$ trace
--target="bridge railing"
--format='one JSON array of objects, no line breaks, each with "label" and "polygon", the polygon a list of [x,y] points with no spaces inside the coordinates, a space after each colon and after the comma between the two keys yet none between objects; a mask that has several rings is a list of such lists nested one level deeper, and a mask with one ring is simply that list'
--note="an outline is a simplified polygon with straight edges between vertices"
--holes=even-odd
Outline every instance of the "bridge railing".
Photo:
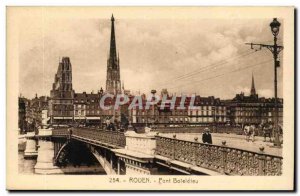
[{"label": "bridge railing", "polygon": [[126,139],[124,134],[123,132],[113,131],[105,131],[94,129],[87,129],[77,128],[73,128],[72,131],[72,135],[78,136],[87,139],[99,141],[101,143],[103,143],[120,147],[125,147],[126,143]]},{"label": "bridge railing", "polygon": [[58,129],[53,129],[52,131],[52,135],[55,136],[65,136],[69,135],[68,128],[62,128]]},{"label": "bridge railing", "polygon": [[176,139],[176,134],[171,138],[163,137],[156,135],[156,149],[155,154],[168,158],[172,160],[175,160],[212,170],[230,175],[246,175],[250,176],[269,175],[281,175],[282,169],[282,157],[272,155],[264,154],[262,147],[260,153],[254,152],[228,147],[225,144],[220,146],[218,145],[214,145],[199,143],[195,137],[195,142],[187,141]]},{"label": "bridge railing", "polygon": [[241,127],[220,126],[218,126],[214,127],[210,125],[211,126],[195,126],[175,127],[159,127],[155,129],[156,132],[165,133],[203,133],[205,128],[209,128],[210,130],[211,131],[215,133],[229,133],[234,134],[241,135],[244,133]]}]

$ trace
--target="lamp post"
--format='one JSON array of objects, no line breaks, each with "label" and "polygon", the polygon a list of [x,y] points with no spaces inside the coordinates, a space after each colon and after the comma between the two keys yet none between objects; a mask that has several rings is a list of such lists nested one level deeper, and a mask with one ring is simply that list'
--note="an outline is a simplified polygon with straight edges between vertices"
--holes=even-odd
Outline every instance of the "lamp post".
[{"label": "lamp post", "polygon": [[[154,103],[152,107],[153,117],[153,124],[152,125],[154,129],[155,119],[155,105]],[[155,95],[157,91],[155,90],[151,90],[151,94],[153,95],[153,98],[151,98],[155,100],[155,98],[156,100]]]},{"label": "lamp post", "polygon": [[274,37],[274,44],[272,45],[261,44],[247,43],[245,44],[251,45],[251,49],[253,49],[253,46],[257,46],[261,47],[259,49],[263,48],[267,48],[268,49],[272,52],[274,60],[274,90],[275,100],[274,104],[275,108],[275,119],[274,130],[273,130],[275,138],[274,139],[274,146],[279,147],[281,147],[281,143],[279,138],[278,119],[278,107],[277,88],[277,68],[280,67],[280,61],[278,60],[278,56],[281,51],[282,49],[283,51],[283,46],[279,46],[277,43],[277,36],[278,36],[281,24],[278,22],[277,18],[274,18],[272,22],[270,24],[271,31]]},{"label": "lamp post", "polygon": [[274,67],[274,85],[275,103],[275,124],[274,129],[275,127],[274,133],[275,131],[274,145],[278,147],[282,146],[279,138],[278,119],[278,109],[277,90],[277,67],[281,66],[280,65],[280,63],[278,59],[278,55],[280,51],[280,49],[278,52],[277,40],[277,36],[279,32],[280,24],[275,17],[271,23],[270,22],[270,26],[273,36],[274,34],[274,45],[273,49]]}]

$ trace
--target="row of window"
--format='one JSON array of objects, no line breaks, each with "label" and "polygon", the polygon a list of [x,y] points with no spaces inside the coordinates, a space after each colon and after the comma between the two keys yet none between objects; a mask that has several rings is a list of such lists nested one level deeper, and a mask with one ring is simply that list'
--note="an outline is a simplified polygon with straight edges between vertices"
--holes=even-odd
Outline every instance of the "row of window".
[{"label": "row of window", "polygon": [[[248,107],[250,108],[244,107],[238,107],[234,109],[237,111],[254,111],[252,110],[261,111],[259,110],[268,111],[273,111],[271,110],[275,111],[275,108],[274,107],[270,108],[253,107]],[[278,110],[278,111],[282,111],[284,109],[279,107]]]},{"label": "row of window", "polygon": [[198,116],[199,115],[205,116],[210,115],[226,115],[226,111],[216,111],[216,114],[215,111],[190,111],[190,116],[194,115]]},{"label": "row of window", "polygon": [[[189,122],[193,123],[198,122],[226,122],[226,118],[224,117],[216,119],[212,118],[175,118],[172,117],[168,118],[159,118],[158,121],[161,122],[172,123]],[[133,120],[133,122],[141,123],[152,122],[153,120],[152,118],[148,118],[134,117]]]},{"label": "row of window", "polygon": [[56,110],[73,110],[73,105],[54,105],[53,109]]},{"label": "row of window", "polygon": [[[75,110],[74,112],[76,116],[79,115],[86,115],[84,114],[89,115],[99,115],[100,113],[100,111],[98,110],[90,110],[92,111],[88,110]],[[104,115],[113,115],[113,111],[109,110],[105,110],[107,111],[101,111],[101,114]]]},{"label": "row of window", "polygon": [[56,110],[58,111],[53,111],[53,115],[56,116],[62,115],[65,116],[73,116],[73,111],[68,111],[60,110]]},{"label": "row of window", "polygon": [[84,102],[91,103],[99,103],[99,99],[75,99],[74,102],[77,103],[86,103]]},{"label": "row of window", "polygon": [[[255,112],[251,111],[253,112],[236,112],[235,115],[238,116],[258,116],[256,117],[263,116],[272,116],[276,114],[273,112]],[[279,111],[278,114],[280,117],[282,114],[282,112]]]},{"label": "row of window", "polygon": [[73,101],[71,100],[52,100],[52,103],[55,104],[73,104]]},{"label": "row of window", "polygon": [[236,118],[236,122],[239,123],[243,123],[248,122],[248,123],[252,122],[257,123],[261,121],[261,119],[253,118]]},{"label": "row of window", "polygon": [[83,105],[79,105],[75,104],[75,106],[74,104],[75,108],[80,108],[93,109],[100,109],[100,105],[96,104],[97,105],[85,105],[87,106]]}]

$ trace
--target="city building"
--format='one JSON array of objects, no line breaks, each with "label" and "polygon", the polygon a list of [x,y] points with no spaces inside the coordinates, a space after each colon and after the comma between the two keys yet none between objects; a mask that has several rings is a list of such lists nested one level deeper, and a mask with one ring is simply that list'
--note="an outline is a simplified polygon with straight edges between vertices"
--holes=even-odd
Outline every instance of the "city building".
[{"label": "city building", "polygon": [[[242,92],[238,94],[231,100],[226,101],[227,110],[229,111],[227,114],[231,124],[233,125],[254,124],[258,125],[266,122],[270,121],[274,122],[275,114],[275,98],[269,98],[259,97],[256,93],[255,85],[254,81],[254,77],[252,74],[252,79],[250,95],[247,96]],[[278,98],[278,113],[279,123],[283,124],[282,123],[283,107],[283,99]]]},{"label": "city building", "polygon": [[188,108],[189,122],[193,124],[225,124],[227,120],[226,115],[226,110],[225,103],[223,102],[218,98],[212,97],[214,96],[204,97],[196,96],[194,104],[195,108],[191,108],[191,107]]},{"label": "city building", "polygon": [[19,130],[21,133],[26,132],[27,121],[26,120],[26,108],[28,107],[29,101],[29,100],[21,96],[19,97],[18,98],[18,126]]},{"label": "city building", "polygon": [[48,114],[48,107],[49,97],[43,96],[38,97],[37,93],[35,97],[36,98],[30,99],[32,100],[23,97],[19,97],[19,127],[21,132],[33,131],[37,129],[39,127],[41,127],[49,123],[48,121],[49,119],[47,118]]},{"label": "city building", "polygon": [[[153,106],[151,105],[149,109],[145,109],[147,100],[145,96],[141,95],[143,107],[141,108],[135,108],[131,109],[130,114],[130,119],[133,124],[142,125],[151,124],[153,123],[163,125],[185,125],[189,124],[200,125],[206,125],[216,123],[221,124],[225,124],[227,121],[227,113],[225,103],[218,98],[210,97],[205,97],[195,96],[194,101],[193,107],[190,106],[193,97],[176,96],[174,106],[170,103],[168,101],[164,102],[162,100]],[[166,100],[172,100],[173,96],[168,95]],[[167,91],[165,89],[161,95],[163,96]]]}]

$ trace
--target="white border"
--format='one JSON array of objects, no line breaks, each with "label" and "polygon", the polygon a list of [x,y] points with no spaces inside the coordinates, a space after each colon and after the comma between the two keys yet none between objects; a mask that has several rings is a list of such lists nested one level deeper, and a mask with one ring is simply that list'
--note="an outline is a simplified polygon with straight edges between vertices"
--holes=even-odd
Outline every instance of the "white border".
[{"label": "white border", "polygon": [[[261,6],[265,5],[272,6],[289,6],[293,5],[299,8],[300,1],[294,0],[271,0],[254,0],[250,1],[218,0],[201,1],[187,0],[182,1],[176,0],[167,0],[163,1],[159,0],[146,0],[142,1],[134,0],[107,0],[103,1],[89,0],[81,0],[63,1],[59,0],[43,1],[37,1],[31,0],[25,2],[21,0],[2,0],[0,3],[0,23],[1,27],[0,34],[0,50],[1,58],[0,75],[1,73],[0,82],[0,89],[2,93],[2,96],[0,96],[0,104],[3,108],[0,113],[1,139],[1,143],[0,152],[2,157],[6,157],[6,143],[5,139],[6,127],[5,125],[6,121],[6,57],[6,6],[30,6],[45,5],[72,6],[78,6],[99,5],[97,6],[121,5],[130,6],[137,5],[148,6],[146,5],[175,6],[191,5],[206,6]],[[6,164],[5,158],[0,162],[1,174],[0,182],[1,186],[1,194],[5,195],[9,194],[5,189],[6,169],[5,162]],[[297,83],[297,91],[299,91],[299,83]],[[300,117],[298,116],[296,121],[300,121]],[[297,26],[299,26],[299,20],[297,20]],[[300,50],[298,50],[296,55],[298,56]],[[297,141],[299,138],[299,133],[296,135],[298,136]],[[297,76],[299,72],[299,68],[297,74]],[[299,35],[297,32],[297,36]]]}]

